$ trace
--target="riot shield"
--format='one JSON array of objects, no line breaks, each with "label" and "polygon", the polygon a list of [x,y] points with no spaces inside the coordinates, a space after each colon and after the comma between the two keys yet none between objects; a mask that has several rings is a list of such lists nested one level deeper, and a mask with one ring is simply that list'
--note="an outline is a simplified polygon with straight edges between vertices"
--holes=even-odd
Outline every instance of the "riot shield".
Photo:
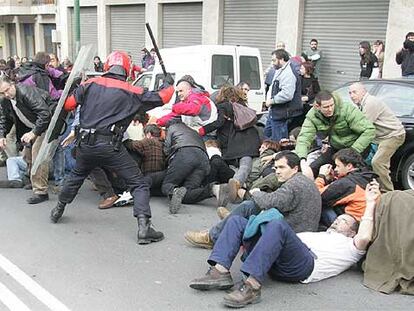
[{"label": "riot shield", "polygon": [[68,117],[64,112],[63,107],[72,85],[75,80],[82,76],[84,72],[93,68],[93,59],[95,52],[94,46],[90,44],[81,47],[64,89],[60,98],[45,135],[45,138],[41,146],[37,157],[32,167],[32,174],[35,174],[40,165],[51,160],[55,152],[59,142],[57,139],[67,121]]}]

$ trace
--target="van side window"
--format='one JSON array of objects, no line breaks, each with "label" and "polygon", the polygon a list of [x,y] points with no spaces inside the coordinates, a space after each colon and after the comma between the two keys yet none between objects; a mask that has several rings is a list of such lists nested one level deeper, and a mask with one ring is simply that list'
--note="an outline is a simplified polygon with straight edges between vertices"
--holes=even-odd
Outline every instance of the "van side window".
[{"label": "van side window", "polygon": [[225,84],[234,85],[234,73],[233,60],[233,56],[229,55],[212,55],[212,83],[211,87],[214,89],[218,89]]},{"label": "van side window", "polygon": [[132,84],[135,86],[140,87],[144,89],[148,90],[149,86],[150,87],[152,76],[153,75],[141,75],[141,77]]},{"label": "van side window", "polygon": [[251,56],[240,56],[240,81],[246,82],[250,85],[250,89],[255,89],[257,90],[261,88],[260,79],[259,62],[257,57]]},{"label": "van side window", "polygon": [[[157,74],[155,78],[155,81],[154,90],[157,91],[160,89],[164,81],[164,74]],[[170,73],[173,79],[175,80],[175,73]]]}]

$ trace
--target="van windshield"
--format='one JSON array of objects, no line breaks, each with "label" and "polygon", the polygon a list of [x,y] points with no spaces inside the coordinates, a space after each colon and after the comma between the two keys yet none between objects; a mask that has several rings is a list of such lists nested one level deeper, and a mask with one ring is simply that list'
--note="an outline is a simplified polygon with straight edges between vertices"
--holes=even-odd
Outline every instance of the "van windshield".
[{"label": "van windshield", "polygon": [[212,80],[211,87],[214,89],[218,89],[225,84],[234,85],[234,73],[233,60],[233,56],[229,55],[212,55]]},{"label": "van windshield", "polygon": [[258,58],[254,56],[240,56],[239,63],[240,61],[240,82],[247,82],[251,88],[249,89],[253,89],[257,90],[261,88],[260,82],[260,78],[259,63]]}]

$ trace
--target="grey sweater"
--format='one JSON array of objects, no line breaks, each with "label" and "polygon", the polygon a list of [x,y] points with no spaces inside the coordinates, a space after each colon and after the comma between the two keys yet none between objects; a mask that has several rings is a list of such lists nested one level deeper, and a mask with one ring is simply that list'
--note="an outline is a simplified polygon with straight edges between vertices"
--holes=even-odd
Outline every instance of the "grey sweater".
[{"label": "grey sweater", "polygon": [[284,216],[286,221],[292,228],[295,232],[316,231],[319,223],[321,212],[321,196],[314,182],[301,173],[296,173],[296,174],[275,191],[271,193],[261,192],[254,192],[252,195],[253,199],[257,206],[261,209],[277,208]]}]

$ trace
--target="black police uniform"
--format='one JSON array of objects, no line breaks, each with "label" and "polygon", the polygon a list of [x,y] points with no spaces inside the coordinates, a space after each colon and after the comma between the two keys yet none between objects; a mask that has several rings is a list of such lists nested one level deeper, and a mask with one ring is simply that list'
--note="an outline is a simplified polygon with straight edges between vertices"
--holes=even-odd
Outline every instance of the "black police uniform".
[{"label": "black police uniform", "polygon": [[[80,105],[80,128],[78,136],[78,144],[75,167],[65,181],[59,197],[58,207],[72,202],[85,179],[94,167],[102,167],[116,172],[119,177],[125,180],[134,199],[134,207],[133,212],[135,217],[148,219],[152,216],[149,204],[150,191],[149,193],[150,180],[143,175],[135,162],[122,144],[122,137],[133,116],[139,111],[146,111],[169,101],[174,91],[173,86],[169,86],[158,92],[144,92],[141,88],[132,86],[126,82],[124,76],[108,73],[100,77],[91,79],[80,85],[68,99],[65,104],[65,109],[74,109],[76,105]],[[52,211],[51,218],[54,223],[62,216],[63,210],[56,216],[56,208]]]}]

